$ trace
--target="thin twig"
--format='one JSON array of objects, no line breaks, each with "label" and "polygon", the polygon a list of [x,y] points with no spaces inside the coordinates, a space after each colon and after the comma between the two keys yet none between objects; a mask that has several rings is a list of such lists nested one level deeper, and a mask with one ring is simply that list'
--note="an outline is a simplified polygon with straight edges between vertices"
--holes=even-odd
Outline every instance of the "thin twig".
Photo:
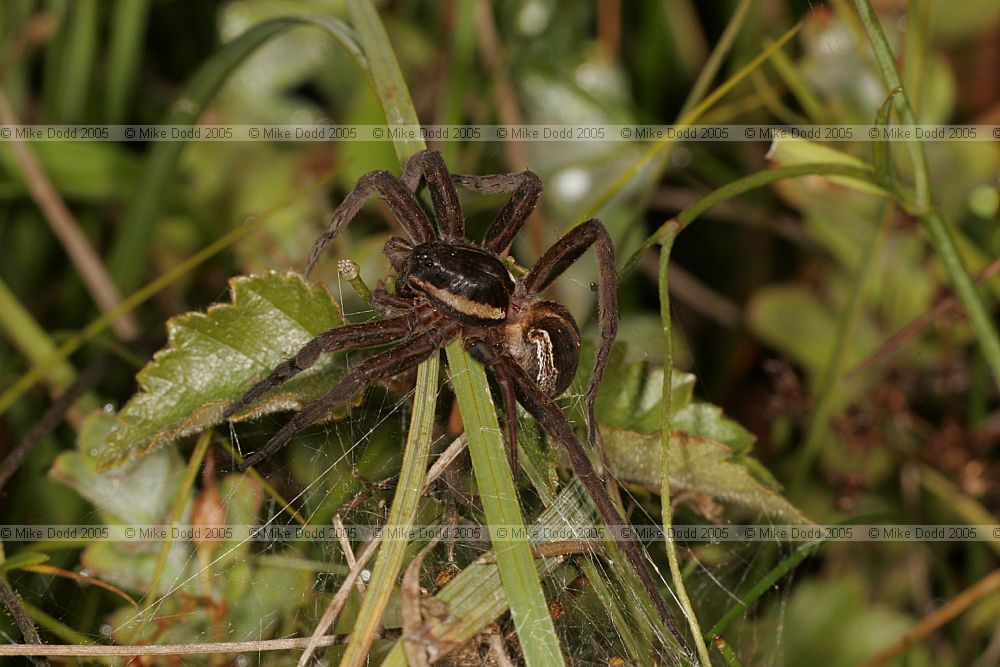
[{"label": "thin twig", "polygon": [[489,646],[491,655],[495,660],[498,667],[514,667],[514,663],[507,654],[505,649],[503,636],[498,633],[490,633],[487,638],[487,642]]},{"label": "thin twig", "polygon": [[[47,176],[26,142],[14,139],[8,142],[12,153],[22,173],[31,196],[42,211],[43,215],[78,270],[84,283],[95,302],[104,313],[116,307],[121,300],[121,294],[92,246],[63,200]],[[112,327],[119,338],[128,341],[138,337],[140,329],[131,313],[125,312],[112,322]],[[0,87],[0,123],[13,126],[19,125],[19,121],[5,92]]]},{"label": "thin twig", "polygon": [[[14,619],[28,646],[41,646],[42,642],[37,629],[22,605],[17,595],[7,582],[0,576],[0,598],[8,611]],[[48,661],[43,658],[33,660],[34,664],[40,667],[49,665]],[[27,645],[13,644],[10,646],[25,646]],[[21,655],[32,655],[27,652]]]},{"label": "thin twig", "polygon": [[924,618],[905,634],[888,646],[863,662],[857,667],[879,667],[888,661],[962,613],[974,603],[1000,588],[1000,569],[997,569],[972,586],[963,591],[947,603]]},{"label": "thin twig", "polygon": [[[309,644],[310,638],[286,638],[280,639],[234,642],[197,643],[152,645],[56,645],[0,644],[0,656],[34,656],[89,657],[116,656],[132,657],[155,655],[201,655],[291,650],[303,648]],[[347,635],[325,635],[315,644],[319,647],[326,647],[345,642]]]},{"label": "thin twig", "polygon": [[622,24],[622,5],[621,0],[598,0],[598,18],[597,23],[598,41],[611,59],[617,61],[620,55]]},{"label": "thin twig", "polygon": [[49,408],[42,417],[15,448],[0,463],[0,491],[31,453],[62,421],[72,406],[98,382],[108,369],[109,355],[102,355],[85,369],[70,386]]}]

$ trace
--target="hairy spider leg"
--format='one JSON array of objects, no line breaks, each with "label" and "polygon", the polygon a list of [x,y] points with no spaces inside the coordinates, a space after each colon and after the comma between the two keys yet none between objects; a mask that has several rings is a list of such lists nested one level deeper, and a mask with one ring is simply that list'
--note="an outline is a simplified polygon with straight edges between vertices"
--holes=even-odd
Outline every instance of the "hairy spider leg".
[{"label": "hairy spider leg", "polygon": [[458,197],[441,154],[431,150],[422,150],[412,155],[405,163],[401,180],[409,191],[415,193],[419,187],[421,176],[427,184],[435,214],[440,228],[442,238],[448,241],[463,241],[465,237],[465,219]]},{"label": "hairy spider leg", "polygon": [[487,231],[481,246],[495,253],[501,254],[508,249],[536,206],[543,188],[540,178],[533,172],[527,170],[519,173],[480,176],[470,175],[452,175],[452,181],[463,189],[485,194],[512,193],[507,203],[497,216]]},{"label": "hairy spider leg", "polygon": [[612,529],[615,541],[631,564],[666,626],[682,648],[693,656],[668,607],[634,542],[626,538],[623,530],[626,524],[615,508],[601,480],[568,421],[552,398],[545,394],[530,375],[508,354],[487,346],[491,369],[498,378],[505,375],[517,394],[517,398],[527,411],[533,415],[552,440],[563,446],[569,458],[574,472],[584,485],[607,526]]},{"label": "hairy spider leg", "polygon": [[245,459],[238,469],[244,471],[278,451],[299,431],[313,424],[339,405],[347,401],[358,392],[372,384],[389,378],[411,369],[428,358],[448,341],[458,335],[461,327],[458,323],[443,322],[430,322],[425,329],[420,331],[399,346],[365,359],[354,371],[342,379],[323,396],[300,411],[275,434],[264,447]]},{"label": "hairy spider leg", "polygon": [[413,309],[418,302],[416,298],[410,297],[404,297],[390,293],[382,287],[378,287],[372,291],[369,302],[375,312],[384,317],[395,317]]},{"label": "hairy spider leg", "polygon": [[601,340],[596,354],[593,373],[589,382],[586,394],[589,444],[595,445],[599,440],[595,411],[595,406],[599,385],[605,370],[618,327],[617,274],[614,248],[607,230],[598,219],[589,219],[563,236],[545,252],[519,286],[524,288],[526,297],[532,297],[543,290],[581,256],[590,247],[594,245],[599,271],[598,316]]},{"label": "hairy spider leg", "polygon": [[359,349],[384,345],[400,341],[407,337],[421,319],[421,313],[414,311],[391,319],[345,325],[328,330],[307,343],[292,357],[279,365],[264,379],[255,384],[239,399],[225,411],[224,417],[229,418],[250,405],[271,388],[282,384],[301,372],[313,366],[323,353],[349,349]]},{"label": "hairy spider leg", "polygon": [[305,267],[304,275],[308,277],[328,245],[357,214],[367,200],[378,192],[391,210],[398,223],[417,244],[435,239],[435,233],[431,222],[410,191],[406,189],[403,183],[389,172],[384,170],[370,171],[359,178],[354,188],[333,212],[326,229],[314,244]]},{"label": "hairy spider leg", "polygon": [[508,443],[508,458],[512,474],[516,477],[519,472],[518,449],[518,420],[516,404],[516,396],[511,378],[506,374],[500,373],[495,375],[501,394],[504,406],[506,428]]}]

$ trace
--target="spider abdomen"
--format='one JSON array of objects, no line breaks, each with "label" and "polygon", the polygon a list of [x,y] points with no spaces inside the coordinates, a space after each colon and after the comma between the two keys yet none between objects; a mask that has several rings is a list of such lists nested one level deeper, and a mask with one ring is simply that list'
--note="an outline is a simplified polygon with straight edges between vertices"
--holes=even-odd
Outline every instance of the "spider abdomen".
[{"label": "spider abdomen", "polygon": [[450,317],[465,324],[473,325],[496,324],[506,319],[514,283],[508,270],[494,254],[475,247],[440,241],[432,241],[415,246],[401,278],[413,289],[425,294],[436,307]]},{"label": "spider abdomen", "polygon": [[578,327],[567,309],[554,301],[532,301],[524,313],[505,327],[508,349],[520,366],[535,379],[540,388],[547,394],[554,397],[563,393],[570,385],[576,372],[580,356],[580,335]]}]

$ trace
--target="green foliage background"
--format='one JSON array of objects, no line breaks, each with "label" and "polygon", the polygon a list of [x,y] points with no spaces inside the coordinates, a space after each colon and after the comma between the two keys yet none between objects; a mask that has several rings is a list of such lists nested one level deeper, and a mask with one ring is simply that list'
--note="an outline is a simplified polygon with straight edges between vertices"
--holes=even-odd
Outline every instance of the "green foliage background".
[{"label": "green foliage background", "polygon": [[[512,251],[524,267],[576,222],[597,214],[614,236],[622,274],[620,340],[598,405],[609,465],[624,484],[623,500],[636,524],[661,521],[662,420],[667,419],[674,524],[745,522],[997,523],[998,479],[996,300],[1000,282],[964,283],[1000,255],[1000,142],[783,142],[434,142],[456,174],[535,170],[547,185],[540,210]],[[248,384],[321,330],[371,313],[336,273],[335,258],[351,257],[370,286],[390,274],[380,248],[396,228],[382,205],[371,204],[332,246],[308,285],[295,275],[329,212],[364,171],[399,168],[400,147],[388,142],[42,142],[29,147],[120,292],[140,334],[126,341],[94,300],[30,192],[25,170],[9,142],[0,143],[0,454],[6,456],[90,361],[110,354],[111,369],[0,490],[0,524],[184,523],[220,506],[231,523],[302,518],[321,526],[360,493],[353,518],[384,517],[399,470],[413,407],[410,376],[360,396],[347,417],[310,430],[267,467],[268,478],[227,473],[234,444],[250,452],[276,430],[274,411],[295,408],[328,387],[361,357],[337,355],[267,402],[233,432],[219,425],[223,408]],[[426,124],[669,124],[683,118],[703,123],[1000,123],[995,54],[1000,8],[989,0],[952,5],[932,0],[810,3],[793,1],[628,3],[525,0],[514,2],[384,3],[377,8],[419,120]],[[387,81],[356,12],[333,0],[232,0],[227,2],[11,0],[0,5],[0,87],[23,124],[384,124]],[[997,569],[997,542],[679,545],[672,565],[661,542],[646,545],[655,563],[685,589],[707,639],[720,632],[732,653],[712,651],[713,664],[805,664],[820,654],[832,665],[856,665]],[[0,573],[20,595],[47,642],[179,643],[309,636],[349,567],[333,544],[201,545],[181,540],[168,546],[0,543]],[[566,609],[552,621],[561,647],[551,664],[647,664],[662,639],[624,577],[600,555],[538,560],[545,599]],[[512,631],[500,578],[471,548],[458,556],[459,576],[439,589],[433,574],[449,566],[439,546],[424,567],[423,586],[447,601],[458,624],[439,623],[436,636],[464,643],[497,618],[502,632]],[[885,665],[998,664],[999,596],[981,592],[972,606]],[[524,468],[513,503],[530,523],[555,515],[573,500],[559,456],[522,414]],[[585,257],[552,290],[594,340],[595,269]],[[413,502],[415,521],[431,524],[445,516],[448,492],[477,494],[472,466],[462,458],[447,486]],[[861,372],[850,372],[957,286],[962,301]],[[472,239],[482,235],[503,198],[462,196]],[[452,392],[444,387],[436,404],[435,454],[456,434]],[[87,573],[139,599],[141,614],[114,592],[39,569],[44,564]],[[544,665],[542,640],[523,635],[507,644],[514,659]],[[398,633],[403,596],[394,571],[381,625]],[[334,631],[359,634],[360,595],[352,595]],[[374,642],[372,656],[402,665],[402,649],[391,636]],[[579,423],[587,359],[563,407]],[[663,246],[671,273],[659,276],[653,250]],[[484,520],[475,504],[458,509],[464,521]],[[295,656],[276,652],[248,659],[284,663]],[[491,591],[492,603],[462,599],[470,591]],[[11,620],[0,616],[4,637],[21,637]],[[664,660],[684,662],[674,647]]]}]

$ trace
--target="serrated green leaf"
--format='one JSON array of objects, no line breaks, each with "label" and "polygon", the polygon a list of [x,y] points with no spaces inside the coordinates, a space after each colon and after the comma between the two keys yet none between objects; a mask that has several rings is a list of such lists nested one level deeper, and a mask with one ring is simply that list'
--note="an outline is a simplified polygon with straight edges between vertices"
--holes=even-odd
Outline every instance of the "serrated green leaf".
[{"label": "serrated green leaf", "polygon": [[[331,294],[323,285],[310,287],[300,275],[271,273],[265,276],[241,276],[231,280],[232,303],[211,306],[206,313],[188,313],[168,321],[168,343],[136,377],[141,389],[119,412],[115,428],[99,461],[103,470],[221,422],[224,410],[250,386],[320,333],[343,323],[343,317]],[[339,355],[328,355],[310,369],[265,395],[258,403],[235,417],[238,421],[281,410],[297,409],[318,397],[342,376],[343,364],[338,364]]]},{"label": "serrated green leaf", "polygon": [[[808,519],[776,490],[756,479],[749,468],[741,462],[730,447],[710,438],[695,436],[683,431],[672,432],[670,455],[671,487],[706,495],[721,501],[735,504],[795,523],[810,523]],[[638,483],[655,490],[660,486],[662,443],[659,434],[643,434],[608,426],[601,426],[606,458],[619,479]]]}]

